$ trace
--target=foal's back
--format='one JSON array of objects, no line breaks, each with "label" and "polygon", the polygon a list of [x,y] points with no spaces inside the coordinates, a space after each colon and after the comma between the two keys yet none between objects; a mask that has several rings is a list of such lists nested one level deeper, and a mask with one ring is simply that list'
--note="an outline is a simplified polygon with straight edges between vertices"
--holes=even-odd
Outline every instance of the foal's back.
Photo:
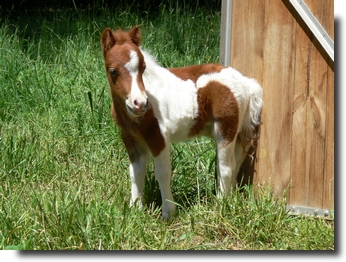
[{"label": "foal's back", "polygon": [[194,65],[176,68],[169,68],[169,71],[173,73],[175,75],[183,80],[191,80],[196,83],[198,78],[202,75],[206,74],[215,73],[219,72],[226,67],[219,64],[212,63],[208,64]]}]

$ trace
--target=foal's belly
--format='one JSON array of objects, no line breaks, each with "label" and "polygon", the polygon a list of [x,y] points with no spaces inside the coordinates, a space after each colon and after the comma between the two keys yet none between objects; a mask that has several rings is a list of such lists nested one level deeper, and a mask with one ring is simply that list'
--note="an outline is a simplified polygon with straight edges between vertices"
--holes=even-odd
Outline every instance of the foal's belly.
[{"label": "foal's belly", "polygon": [[204,127],[200,131],[199,133],[193,133],[191,132],[192,128],[196,122],[194,118],[191,118],[187,119],[181,119],[180,123],[173,129],[169,130],[171,131],[169,135],[171,143],[172,142],[176,142],[187,141],[193,138],[202,136],[206,136],[212,138],[214,137],[213,132],[213,123],[211,122],[205,123]]},{"label": "foal's belly", "polygon": [[188,117],[183,117],[174,121],[173,120],[170,124],[166,125],[166,133],[171,142],[176,142],[185,141],[191,138],[190,137],[189,135],[192,127],[194,123],[194,119],[190,116]]}]

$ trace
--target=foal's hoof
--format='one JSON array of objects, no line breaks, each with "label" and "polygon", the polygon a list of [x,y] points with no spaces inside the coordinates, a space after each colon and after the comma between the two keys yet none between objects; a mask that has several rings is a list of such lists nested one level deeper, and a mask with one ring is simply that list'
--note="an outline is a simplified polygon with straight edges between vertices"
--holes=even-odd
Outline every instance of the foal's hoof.
[{"label": "foal's hoof", "polygon": [[173,218],[176,216],[174,215],[170,215],[166,213],[163,213],[161,217],[162,221],[169,223],[173,221]]},{"label": "foal's hoof", "polygon": [[176,211],[174,208],[172,211],[168,213],[166,212],[162,212],[162,217],[161,215],[162,220],[167,221],[168,221],[172,220],[176,213]]},{"label": "foal's hoof", "polygon": [[168,213],[162,213],[162,220],[167,221],[169,221],[171,217],[171,215],[170,217]]},{"label": "foal's hoof", "polygon": [[167,221],[174,217],[174,216],[176,212],[176,205],[170,201],[168,200],[167,200],[163,202],[162,209],[162,219],[166,221]]}]

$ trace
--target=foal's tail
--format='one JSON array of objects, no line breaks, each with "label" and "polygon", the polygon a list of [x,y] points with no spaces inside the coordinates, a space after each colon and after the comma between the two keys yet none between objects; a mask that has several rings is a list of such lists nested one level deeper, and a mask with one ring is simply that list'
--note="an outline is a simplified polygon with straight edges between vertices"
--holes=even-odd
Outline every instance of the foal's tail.
[{"label": "foal's tail", "polygon": [[261,115],[263,103],[262,94],[262,88],[255,79],[246,78],[249,94],[249,101],[248,106],[243,119],[242,127],[238,136],[239,142],[244,146],[251,144],[258,139],[258,128],[261,123]]}]

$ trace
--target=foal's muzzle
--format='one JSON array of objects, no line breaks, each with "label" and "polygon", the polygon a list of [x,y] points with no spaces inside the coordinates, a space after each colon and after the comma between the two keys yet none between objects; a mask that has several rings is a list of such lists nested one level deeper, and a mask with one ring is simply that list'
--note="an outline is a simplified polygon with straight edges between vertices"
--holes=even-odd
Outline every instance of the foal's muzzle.
[{"label": "foal's muzzle", "polygon": [[127,109],[129,113],[133,116],[137,117],[142,115],[146,112],[149,107],[149,103],[148,98],[144,98],[146,99],[134,99],[132,103],[126,103]]}]

